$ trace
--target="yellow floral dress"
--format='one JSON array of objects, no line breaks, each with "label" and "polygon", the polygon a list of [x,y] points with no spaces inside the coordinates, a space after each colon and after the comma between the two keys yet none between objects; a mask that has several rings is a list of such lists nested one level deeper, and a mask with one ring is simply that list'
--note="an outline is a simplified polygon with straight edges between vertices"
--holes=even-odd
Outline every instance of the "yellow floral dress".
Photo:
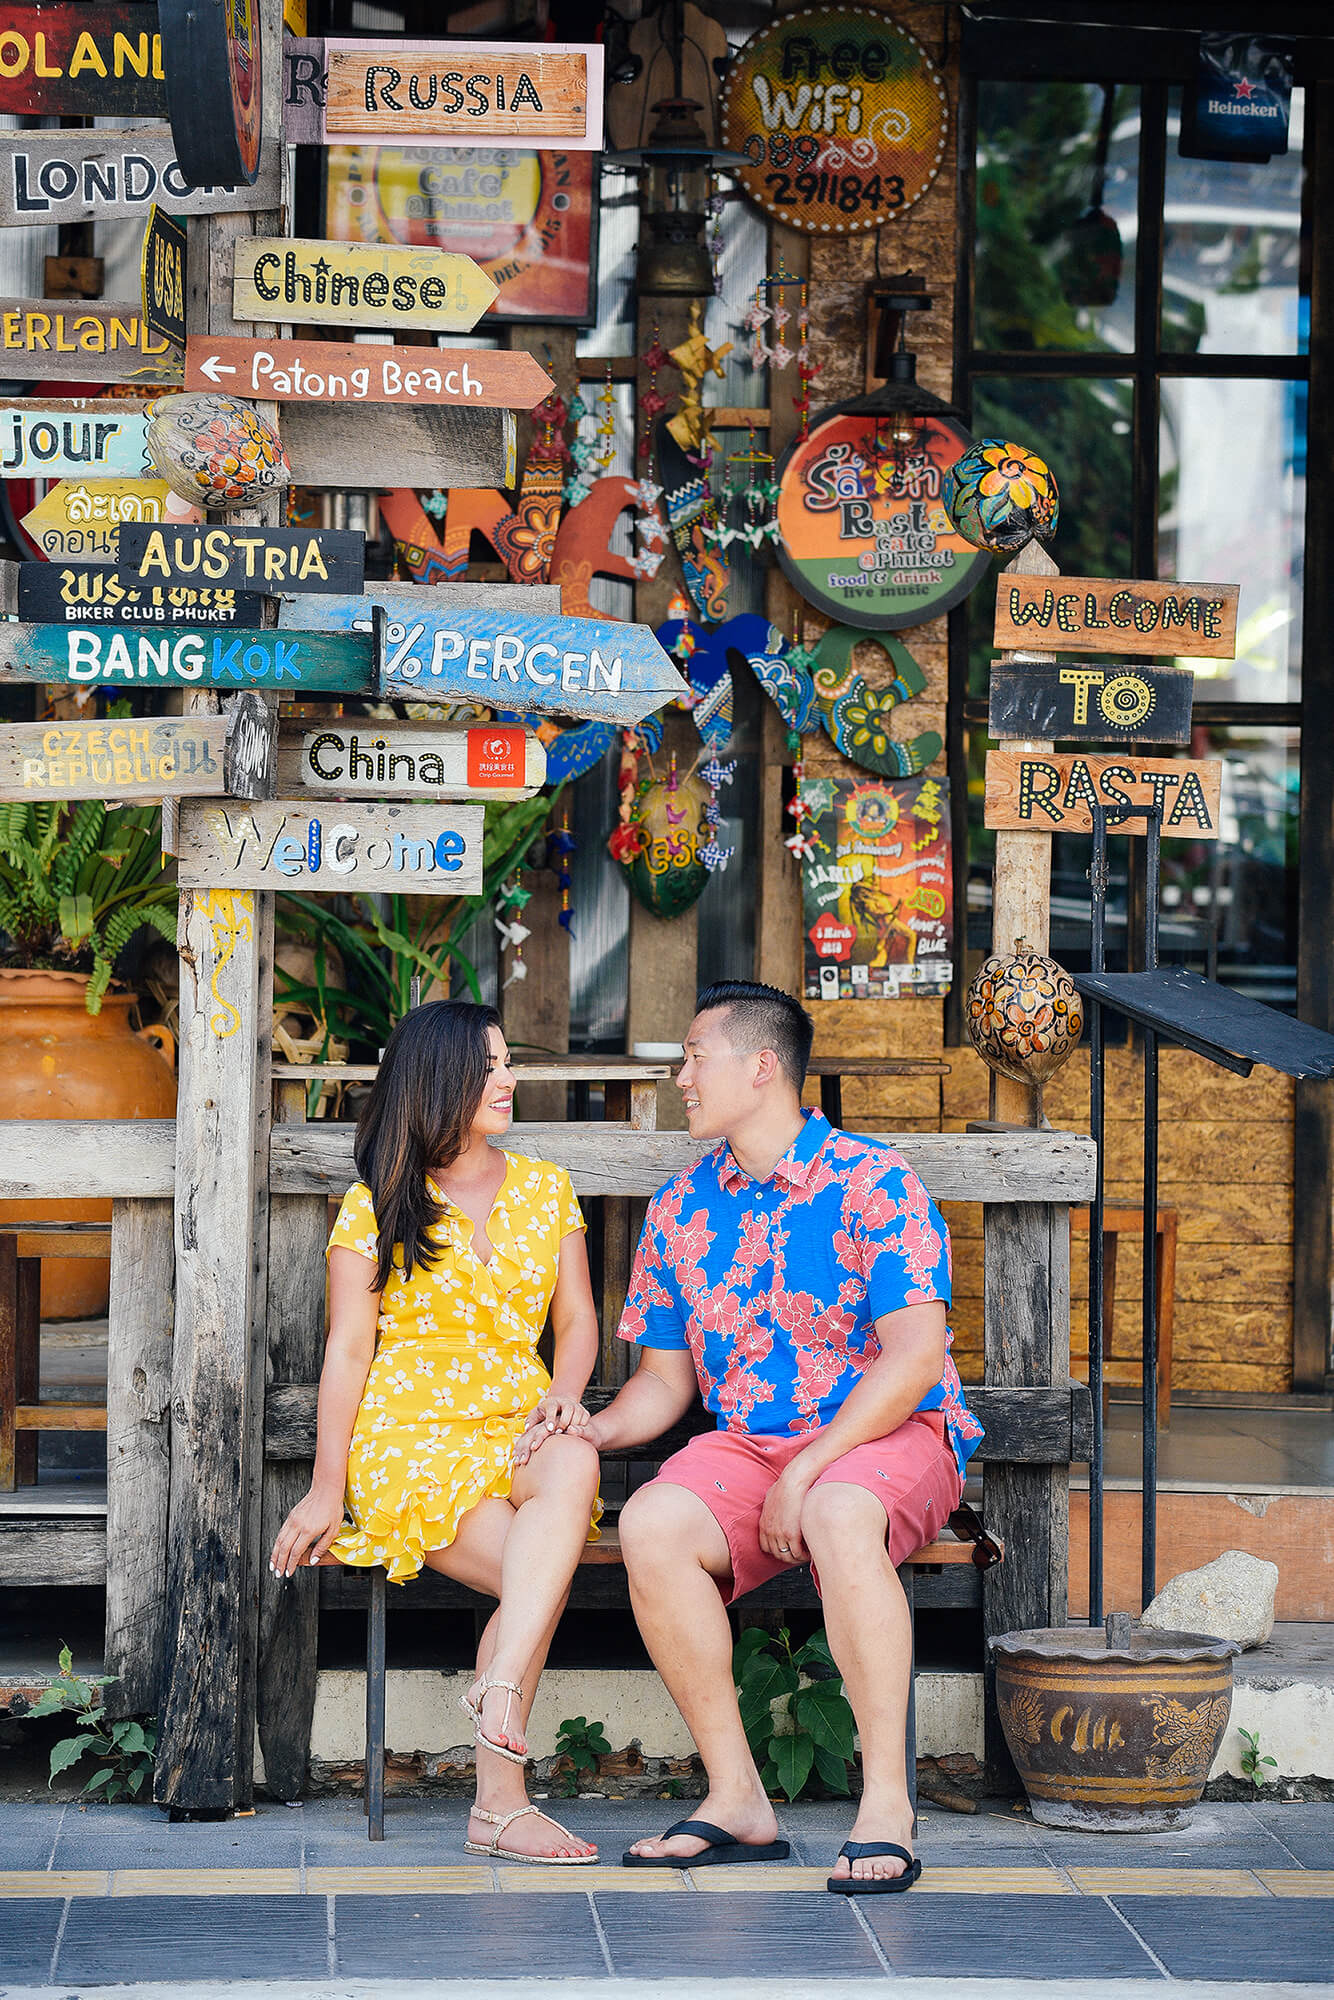
[{"label": "yellow floral dress", "polygon": [[[586,1226],[565,1168],[507,1153],[505,1177],[486,1226],[493,1256],[484,1264],[473,1251],[473,1223],[431,1182],[445,1214],[429,1235],[442,1252],[430,1270],[417,1265],[409,1282],[403,1277],[401,1246],[396,1244],[394,1268],[380,1298],[376,1348],[349,1446],[346,1503],[351,1519],[331,1544],[334,1556],[352,1566],[384,1565],[392,1581],[404,1582],[422,1567],[425,1552],[452,1543],[463,1515],[486,1497],[507,1497],[511,1489],[513,1444],[551,1380],[536,1351],[557,1277],[561,1240]],[[345,1196],[329,1242],[375,1259],[380,1245],[371,1190],[358,1181]]]}]

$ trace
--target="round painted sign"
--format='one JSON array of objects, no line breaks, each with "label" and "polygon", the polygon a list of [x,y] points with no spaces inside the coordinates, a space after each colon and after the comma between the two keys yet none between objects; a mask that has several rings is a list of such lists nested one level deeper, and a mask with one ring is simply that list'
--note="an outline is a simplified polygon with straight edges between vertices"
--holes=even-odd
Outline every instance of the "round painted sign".
[{"label": "round painted sign", "polygon": [[731,63],[722,101],[722,145],[745,156],[749,164],[735,170],[745,190],[761,208],[784,223],[811,233],[844,233],[877,227],[914,204],[934,180],[944,156],[949,109],[942,79],[916,37],[882,14],[851,7],[807,10],[785,15],[753,36]]},{"label": "round painted sign", "polygon": [[159,0],[158,12],[169,118],[181,175],[193,187],[253,185],[257,177],[261,150],[261,31],[258,0]]},{"label": "round painted sign", "polygon": [[832,410],[784,458],[777,509],[779,562],[805,600],[842,623],[866,629],[893,630],[918,625],[956,605],[991,569],[991,558],[968,543],[951,525],[941,498],[945,472],[973,443],[968,433],[947,414],[932,412],[916,417],[912,442],[895,441],[889,415],[852,406]]}]

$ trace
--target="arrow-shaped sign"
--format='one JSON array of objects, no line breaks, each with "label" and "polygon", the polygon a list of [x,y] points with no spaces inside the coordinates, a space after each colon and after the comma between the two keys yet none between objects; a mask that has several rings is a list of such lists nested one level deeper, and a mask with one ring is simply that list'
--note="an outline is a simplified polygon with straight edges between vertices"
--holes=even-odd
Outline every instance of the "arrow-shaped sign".
[{"label": "arrow-shaped sign", "polygon": [[466,332],[474,326],[498,294],[498,286],[469,256],[441,250],[340,243],[315,239],[280,239],[262,237],[239,239],[234,246],[233,313],[238,320],[306,322],[373,328],[421,328],[445,332]]},{"label": "arrow-shaped sign", "polygon": [[186,343],[186,389],[222,388],[239,395],[280,401],[334,405],[381,404],[532,410],[555,386],[533,357],[522,351],[453,350],[327,342],[193,337]]}]

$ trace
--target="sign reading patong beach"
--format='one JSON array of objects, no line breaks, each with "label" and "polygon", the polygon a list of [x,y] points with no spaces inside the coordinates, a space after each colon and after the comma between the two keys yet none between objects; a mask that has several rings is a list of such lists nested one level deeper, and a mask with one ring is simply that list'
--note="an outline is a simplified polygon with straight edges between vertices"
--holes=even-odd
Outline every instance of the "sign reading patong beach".
[{"label": "sign reading patong beach", "polygon": [[232,690],[241,687],[365,694],[373,688],[374,641],[369,633],[313,634],[259,630],[211,632],[173,626],[129,629],[64,625],[24,625],[0,622],[0,683],[51,683],[75,686],[109,686],[119,691],[174,686]]},{"label": "sign reading patong beach", "polygon": [[521,350],[439,350],[316,341],[265,341],[242,338],[195,336],[186,345],[185,388],[192,390],[220,390],[242,396],[330,405],[353,404],[438,405],[532,410],[556,386],[534,357]]},{"label": "sign reading patong beach", "polygon": [[951,525],[941,500],[943,474],[973,442],[967,432],[947,416],[934,411],[917,419],[911,445],[895,447],[886,413],[853,407],[831,411],[788,454],[783,465],[777,509],[779,562],[795,587],[809,602],[838,622],[862,628],[892,630],[917,625],[944,612],[963,599],[990,567],[992,557],[965,541]]},{"label": "sign reading patong beach", "polygon": [[440,250],[344,244],[313,239],[243,238],[234,245],[233,313],[238,320],[310,322],[372,328],[407,328],[459,332],[470,331],[497,295],[497,285],[468,257]]},{"label": "sign reading patong beach", "polygon": [[182,888],[235,889],[300,889],[334,894],[361,891],[458,896],[481,893],[482,882],[483,807],[476,805],[334,803],[313,807],[310,801],[281,800],[256,806],[224,806],[188,801],[181,805],[177,846],[178,880]]},{"label": "sign reading patong beach", "polygon": [[150,127],[125,130],[79,130],[7,132],[0,134],[0,226],[142,217],[155,199],[175,215],[227,213],[278,207],[281,198],[277,149],[264,163],[254,185],[192,187],[184,176],[168,129]]},{"label": "sign reading patong beach", "polygon": [[722,145],[745,155],[748,164],[736,172],[747,193],[762,209],[788,225],[813,233],[843,233],[876,227],[912,206],[933,182],[944,158],[949,111],[943,81],[918,40],[883,13],[844,7],[786,13],[752,37],[731,61],[721,107]]}]

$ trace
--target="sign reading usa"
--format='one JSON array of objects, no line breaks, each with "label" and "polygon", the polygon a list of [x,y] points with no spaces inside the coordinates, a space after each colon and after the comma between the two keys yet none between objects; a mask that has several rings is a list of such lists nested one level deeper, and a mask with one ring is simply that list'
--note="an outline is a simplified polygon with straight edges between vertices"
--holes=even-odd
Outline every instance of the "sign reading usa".
[{"label": "sign reading usa", "polygon": [[337,893],[368,891],[458,896],[481,893],[483,806],[334,802],[314,809],[309,801],[281,801],[245,807],[182,802],[177,845],[178,878],[181,888],[238,889],[291,888]]}]

